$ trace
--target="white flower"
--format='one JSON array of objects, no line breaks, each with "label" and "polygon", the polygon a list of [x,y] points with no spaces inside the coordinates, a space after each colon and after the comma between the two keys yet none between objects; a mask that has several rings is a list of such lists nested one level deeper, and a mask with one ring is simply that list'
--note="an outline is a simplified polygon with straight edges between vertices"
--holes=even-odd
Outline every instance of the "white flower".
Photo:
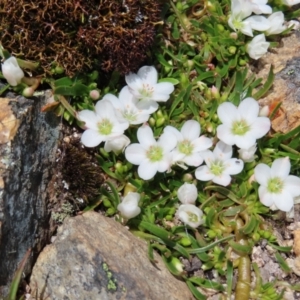
[{"label": "white flower", "polygon": [[253,146],[247,149],[240,149],[238,150],[239,156],[239,158],[243,160],[245,162],[250,162],[254,161],[255,157],[256,149],[257,151],[256,142]]},{"label": "white flower", "polygon": [[273,162],[271,168],[265,164],[259,164],[256,166],[254,171],[255,179],[260,185],[258,192],[260,200],[264,205],[269,207],[275,205],[279,209],[287,212],[291,210],[294,204],[294,198],[300,195],[300,178],[289,174],[291,166],[290,162],[288,157],[277,159]]},{"label": "white flower", "polygon": [[244,34],[249,36],[253,36],[252,30],[264,31],[270,28],[270,23],[266,17],[260,16],[252,16],[246,19],[245,18],[251,15],[253,7],[251,2],[247,1],[237,0],[232,0],[231,4],[231,8],[232,12],[228,20],[228,25],[235,31],[240,31]]},{"label": "white flower", "polygon": [[97,102],[95,106],[95,111],[87,110],[80,111],[78,114],[78,120],[85,122],[85,127],[87,128],[82,135],[81,142],[87,147],[94,147],[100,144],[101,142],[110,140],[123,134],[128,127],[128,122],[120,122],[115,114],[115,110],[110,102],[106,100],[102,100]]},{"label": "white flower", "polygon": [[271,14],[272,12],[272,8],[268,5],[267,4],[268,0],[250,0],[250,2],[252,6],[252,11],[256,14]]},{"label": "white flower", "polygon": [[180,219],[181,221],[187,225],[188,225],[193,228],[197,228],[199,226],[204,223],[203,216],[203,212],[199,208],[192,204],[184,204],[180,205],[176,213],[176,217]]},{"label": "white flower", "polygon": [[268,19],[270,23],[270,28],[264,33],[267,35],[271,35],[278,34],[282,32],[287,29],[287,25],[283,25],[284,21],[284,16],[283,12],[279,11],[272,14],[268,17]]},{"label": "white flower", "polygon": [[192,120],[187,120],[183,125],[180,132],[175,128],[171,126],[167,126],[164,130],[164,132],[171,131],[177,138],[178,143],[176,148],[172,152],[173,158],[173,162],[182,162],[189,166],[198,166],[203,163],[203,158],[200,152],[206,150],[212,146],[212,140],[204,136],[200,136],[201,128],[199,122]]},{"label": "white flower", "polygon": [[292,6],[300,3],[300,0],[282,0],[282,3],[288,6]]},{"label": "white flower", "polygon": [[246,50],[247,52],[251,58],[256,60],[263,56],[267,51],[270,44],[271,43],[267,42],[264,34],[261,34],[254,37],[251,42],[246,45]]},{"label": "white flower", "polygon": [[218,116],[222,123],[222,124],[217,127],[217,135],[220,140],[229,145],[236,145],[240,148],[247,149],[253,146],[258,138],[260,138],[266,134],[270,129],[271,123],[268,117],[258,117],[259,111],[259,106],[256,100],[250,97],[245,99],[240,103],[238,107],[229,102],[225,102],[221,104],[218,108],[217,112]]},{"label": "white flower", "polygon": [[2,62],[2,73],[5,78],[7,81],[11,86],[16,86],[20,83],[22,78],[24,77],[24,73],[20,67],[19,66],[16,58],[12,56],[11,57],[5,60],[3,64]]},{"label": "white flower", "polygon": [[227,186],[231,181],[231,176],[239,173],[242,171],[244,164],[242,160],[234,158],[232,158],[232,147],[226,144],[221,141],[219,141],[216,145],[213,151],[206,151],[204,157],[206,165],[198,167],[196,170],[195,175],[197,179],[203,181],[207,181],[211,180],[215,183],[219,184],[223,186]]},{"label": "white flower", "polygon": [[130,124],[135,124],[133,125],[141,124],[147,122],[151,114],[157,110],[158,106],[157,102],[151,100],[147,101],[140,101],[136,98],[133,95],[129,90],[127,86],[126,86],[121,90],[118,98],[111,94],[106,94],[103,98],[103,100],[107,100],[111,102],[116,110],[116,114],[120,120],[125,121],[125,120]]},{"label": "white flower", "polygon": [[198,196],[198,191],[195,185],[193,184],[185,183],[178,189],[177,194],[177,196],[181,203],[186,204],[194,204]]},{"label": "white flower", "polygon": [[145,124],[139,128],[137,132],[137,136],[139,143],[130,144],[125,151],[125,156],[128,161],[133,164],[139,165],[138,170],[138,174],[143,180],[148,180],[154,177],[157,172],[164,172],[168,170],[171,166],[172,162],[171,156],[171,152],[176,146],[177,142],[176,137],[173,133],[169,132],[164,132],[157,141],[154,138],[152,129],[147,125]]},{"label": "white flower", "polygon": [[125,76],[126,83],[127,83],[130,91],[134,96],[140,100],[153,100],[159,102],[165,102],[169,99],[170,95],[174,90],[173,84],[166,82],[157,83],[158,75],[156,69],[152,66],[145,66],[140,68],[137,74],[131,73]]},{"label": "white flower", "polygon": [[118,210],[124,218],[129,219],[136,217],[141,212],[141,208],[138,205],[140,198],[140,194],[138,193],[133,192],[129,192],[123,199],[122,201],[117,207]]},{"label": "white flower", "polygon": [[126,136],[125,135],[121,135],[116,137],[115,137],[110,140],[106,141],[104,148],[104,149],[106,152],[110,152],[112,151],[117,155],[123,151],[130,143],[130,139]]},{"label": "white flower", "polygon": [[292,27],[293,30],[298,30],[300,27],[300,22],[295,20],[291,20],[287,22],[287,27],[290,28]]}]

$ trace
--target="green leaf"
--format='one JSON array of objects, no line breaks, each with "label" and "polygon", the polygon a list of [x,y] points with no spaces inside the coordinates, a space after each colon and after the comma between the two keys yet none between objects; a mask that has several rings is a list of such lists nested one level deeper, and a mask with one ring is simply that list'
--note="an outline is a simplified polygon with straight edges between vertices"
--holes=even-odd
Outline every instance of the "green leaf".
[{"label": "green leaf", "polygon": [[215,282],[214,281],[199,277],[190,277],[188,280],[193,283],[199,286],[210,289],[214,289],[218,291],[224,291],[224,286],[222,284]]},{"label": "green leaf", "polygon": [[31,249],[29,249],[24,256],[18,267],[17,271],[16,271],[14,276],[10,287],[8,296],[4,299],[7,300],[15,300],[16,298],[19,287],[20,282],[24,268],[29,257],[31,253]]},{"label": "green leaf", "polygon": [[275,257],[280,266],[284,272],[289,273],[292,271],[290,267],[288,265],[283,257],[277,252],[276,254],[275,252]]},{"label": "green leaf", "polygon": [[261,89],[256,93],[252,97],[258,100],[266,94],[269,90],[272,87],[275,76],[274,72],[273,71],[273,66],[271,66],[268,76],[267,80],[263,85]]},{"label": "green leaf", "polygon": [[69,77],[64,77],[59,79],[55,81],[54,82],[54,87],[56,88],[60,86],[70,86],[74,83],[73,82]]},{"label": "green leaf", "polygon": [[180,81],[174,78],[163,78],[158,81],[159,83],[162,82],[168,82],[174,84],[172,85],[177,85],[179,82]]},{"label": "green leaf", "polygon": [[229,245],[237,252],[241,255],[243,255],[250,254],[252,250],[252,247],[249,245],[242,245],[239,243],[233,241],[229,241]]},{"label": "green leaf", "polygon": [[186,281],[187,284],[189,288],[193,294],[196,299],[199,300],[205,300],[207,299],[203,294],[199,292],[197,288],[193,285],[193,283],[188,280],[189,281]]},{"label": "green leaf", "polygon": [[79,96],[89,95],[89,89],[87,86],[80,83],[77,83],[71,86],[61,86],[55,87],[54,92],[54,94],[59,95]]},{"label": "green leaf", "polygon": [[292,249],[292,247],[285,247],[276,245],[272,243],[268,242],[269,245],[275,249],[282,252],[290,252]]},{"label": "green leaf", "polygon": [[231,239],[235,236],[231,235],[226,237],[225,237],[214,242],[204,247],[196,249],[190,249],[189,248],[188,253],[193,254],[205,252],[217,245],[218,245],[218,244]]},{"label": "green leaf", "polygon": [[226,275],[227,279],[227,298],[230,299],[231,299],[232,288],[233,284],[233,265],[231,261],[229,260],[227,260],[227,277]]},{"label": "green leaf", "polygon": [[255,215],[251,215],[250,220],[248,220],[248,221],[240,230],[243,234],[247,235],[253,232],[256,227],[258,226],[259,222],[256,216]]}]

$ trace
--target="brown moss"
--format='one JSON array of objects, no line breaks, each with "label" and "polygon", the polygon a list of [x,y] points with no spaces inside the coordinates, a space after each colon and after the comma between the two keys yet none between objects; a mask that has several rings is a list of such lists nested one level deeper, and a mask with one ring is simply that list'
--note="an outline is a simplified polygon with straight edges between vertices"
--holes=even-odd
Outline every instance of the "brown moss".
[{"label": "brown moss", "polygon": [[103,70],[108,71],[116,69],[123,74],[136,70],[145,59],[147,51],[154,41],[155,29],[155,23],[159,21],[160,8],[157,0],[102,0],[98,1],[86,0],[42,0],[38,1],[24,0],[0,0],[0,39],[3,46],[18,57],[41,62],[43,72],[49,72],[52,63],[56,63],[65,69],[68,75],[72,75],[79,71],[83,71],[101,65]]}]

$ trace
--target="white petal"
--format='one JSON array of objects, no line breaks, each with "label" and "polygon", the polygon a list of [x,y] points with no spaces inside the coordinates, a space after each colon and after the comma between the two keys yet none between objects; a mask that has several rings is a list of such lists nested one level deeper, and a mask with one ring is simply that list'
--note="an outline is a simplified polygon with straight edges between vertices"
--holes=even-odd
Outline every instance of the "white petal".
[{"label": "white petal", "polygon": [[224,174],[233,175],[239,174],[243,169],[244,165],[244,162],[242,160],[234,158],[230,158],[232,159],[226,160],[225,165],[226,169],[224,170]]},{"label": "white petal", "polygon": [[215,176],[212,180],[213,182],[223,186],[228,186],[230,184],[231,180],[231,176],[230,176],[226,174],[222,174],[219,176]]},{"label": "white petal", "polygon": [[159,94],[167,94],[167,95],[171,94],[174,90],[174,85],[172,83],[168,82],[161,82],[154,85],[154,93]]},{"label": "white petal", "polygon": [[[202,224],[203,224],[204,221],[202,217],[203,215],[203,213],[199,208],[192,204],[184,204],[180,205],[176,213],[176,216],[184,223],[190,226],[191,227],[196,228]],[[192,220],[191,219],[191,214],[195,216],[196,221]]]},{"label": "white petal", "polygon": [[273,197],[271,193],[269,193],[266,187],[261,185],[258,190],[259,198],[262,204],[263,204],[268,207],[269,207],[274,204]]},{"label": "white petal", "polygon": [[149,180],[153,178],[157,172],[157,163],[152,163],[147,160],[145,161],[143,161],[138,168],[138,174],[140,178],[145,180]]},{"label": "white petal", "polygon": [[150,114],[154,113],[158,108],[159,106],[157,102],[156,101],[148,100],[141,100],[136,103],[136,107],[140,110],[141,110],[145,113]]},{"label": "white petal", "polygon": [[104,139],[105,138],[96,131],[92,129],[88,129],[86,130],[85,130],[81,137],[81,141],[84,146],[89,147],[95,147],[99,145]]},{"label": "white petal", "polygon": [[135,121],[130,121],[130,124],[135,125],[143,124],[144,123],[148,121],[150,116],[149,114],[139,114],[135,116],[137,117],[136,118]]},{"label": "white petal", "polygon": [[97,124],[98,122],[97,116],[96,116],[95,112],[94,112],[90,110],[83,110],[79,112],[78,112],[77,116],[79,120],[85,122],[85,127],[90,129],[97,130],[98,126]]},{"label": "white petal", "polygon": [[246,19],[246,21],[250,22],[251,28],[258,31],[265,31],[269,29],[270,27],[270,21],[266,18],[262,16],[254,15],[256,16],[252,16]]},{"label": "white petal", "polygon": [[170,95],[169,94],[165,94],[153,93],[154,94],[150,97],[151,99],[152,100],[160,102],[166,102],[170,97]]},{"label": "white petal", "polygon": [[215,175],[211,173],[210,169],[205,165],[204,166],[198,167],[195,172],[195,176],[198,180],[203,181],[207,181],[212,180],[215,176]]},{"label": "white petal", "polygon": [[188,183],[184,183],[178,190],[177,192],[177,196],[181,203],[186,204],[194,204],[197,199],[198,195],[198,191],[196,186],[193,184]]},{"label": "white petal", "polygon": [[216,158],[213,152],[212,152],[208,150],[206,151],[204,151],[201,153],[203,158],[204,158],[206,164],[210,169],[211,164]]},{"label": "white petal", "polygon": [[238,147],[243,149],[247,149],[255,145],[256,141],[256,139],[252,133],[253,132],[249,131],[247,133],[241,136],[237,135],[235,135],[235,143]]},{"label": "white petal", "polygon": [[260,185],[264,186],[267,186],[269,180],[271,176],[271,171],[270,167],[265,164],[259,164],[255,167],[254,172],[255,179]]},{"label": "white petal", "polygon": [[253,33],[251,23],[248,21],[246,20],[242,22],[243,24],[242,28],[240,30],[242,33],[248,36],[253,37]]},{"label": "white petal", "polygon": [[5,78],[7,81],[11,86],[15,86],[19,84],[24,76],[24,72],[23,71],[19,66],[17,60],[14,56],[12,56],[7,59],[6,59],[2,65],[2,73]]},{"label": "white petal", "polygon": [[197,152],[202,151],[209,149],[212,145],[212,139],[204,136],[200,136],[200,137],[192,141],[193,148],[194,146],[193,152]]},{"label": "white petal", "polygon": [[231,128],[224,124],[222,124],[217,127],[217,136],[220,140],[229,145],[234,145],[236,141],[236,135],[233,135],[231,131]]},{"label": "white petal", "polygon": [[185,156],[183,160],[183,161],[186,165],[196,167],[200,166],[203,162],[203,158],[199,152],[198,153],[194,153],[188,156]]},{"label": "white petal", "polygon": [[230,127],[231,127],[233,121],[237,119],[237,107],[231,103],[229,102],[225,102],[221,104],[220,104],[217,110],[217,112],[218,116],[222,123]]},{"label": "white petal", "polygon": [[138,91],[138,90],[142,89],[142,85],[143,83],[141,79],[137,74],[131,73],[125,76],[125,80],[129,87],[130,92],[134,91]]},{"label": "white petal", "polygon": [[272,14],[272,8],[269,6],[264,4],[256,5],[254,4],[252,8],[254,13],[257,14]]},{"label": "white petal", "polygon": [[177,143],[177,139],[175,135],[170,131],[165,131],[167,132],[163,132],[163,133],[159,139],[157,143],[160,146],[164,149],[164,153],[170,152],[171,151],[176,147]]},{"label": "white petal", "polygon": [[170,167],[172,162],[172,158],[171,155],[166,155],[162,161],[157,162],[157,171],[163,173],[161,172],[166,172]]},{"label": "white petal", "polygon": [[223,160],[223,161],[226,160],[230,159],[232,156],[232,146],[228,145],[221,141],[219,141],[216,145],[213,151],[213,155],[214,154],[216,158]]},{"label": "white petal", "polygon": [[140,68],[137,74],[143,81],[148,83],[152,85],[156,84],[157,82],[157,78],[158,74],[156,69],[152,66],[144,66]]},{"label": "white petal", "polygon": [[179,130],[172,126],[169,125],[164,128],[164,132],[165,132],[169,131],[175,135],[178,142],[183,140],[183,137],[181,132],[179,132]]},{"label": "white petal", "polygon": [[192,141],[198,138],[200,135],[201,130],[199,122],[198,122],[194,120],[187,120],[183,125],[181,129],[181,131],[183,138],[187,140]]},{"label": "white petal", "polygon": [[296,197],[300,195],[300,178],[292,175],[289,175],[285,180],[284,185],[284,189],[285,189],[294,197]]},{"label": "white petal", "polygon": [[259,117],[254,121],[256,122],[252,123],[250,127],[251,133],[256,139],[260,138],[267,134],[269,132],[271,125],[270,119],[266,117]]},{"label": "white petal", "polygon": [[274,194],[272,195],[274,204],[275,204],[277,208],[283,211],[287,212],[291,210],[294,205],[294,200],[291,194],[287,191],[283,190],[281,194]]},{"label": "white petal", "polygon": [[130,144],[125,150],[125,156],[127,160],[131,163],[135,165],[139,165],[140,164],[145,160],[147,159],[146,157],[146,153],[145,149],[139,144],[135,143],[134,144]]},{"label": "white petal", "polygon": [[114,95],[112,94],[106,94],[103,98],[102,100],[106,100],[110,101],[115,108],[123,109],[123,106],[119,99]]},{"label": "white petal", "polygon": [[140,206],[139,208],[138,203],[140,199],[140,194],[131,192],[127,194],[122,201],[117,207],[122,216],[128,219],[133,218],[138,215],[141,211]]},{"label": "white petal", "polygon": [[247,120],[245,121],[249,124],[251,124],[257,119],[259,111],[259,106],[256,100],[250,97],[246,98],[239,104],[238,110],[240,114],[242,119]]},{"label": "white petal", "polygon": [[147,148],[153,145],[156,145],[156,141],[154,138],[152,129],[148,125],[144,125],[140,127],[139,128],[137,132],[137,136],[138,140],[143,147]]},{"label": "white petal", "polygon": [[109,100],[101,100],[96,103],[95,108],[96,114],[98,118],[105,118],[109,120],[116,120],[115,110],[112,104]]},{"label": "white petal", "polygon": [[288,157],[283,157],[285,158],[279,158],[275,160],[272,164],[271,169],[271,176],[274,177],[279,177],[284,180],[286,179],[290,172],[291,165],[290,161]]}]

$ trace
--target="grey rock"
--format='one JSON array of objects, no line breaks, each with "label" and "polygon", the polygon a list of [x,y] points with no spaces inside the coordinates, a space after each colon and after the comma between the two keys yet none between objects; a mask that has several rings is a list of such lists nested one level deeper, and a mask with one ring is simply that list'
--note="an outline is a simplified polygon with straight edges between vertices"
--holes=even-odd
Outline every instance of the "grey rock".
[{"label": "grey rock", "polygon": [[55,300],[92,300],[121,299],[144,300],[148,299],[159,300],[188,300],[193,298],[186,284],[172,276],[166,268],[159,255],[154,255],[157,262],[157,267],[151,264],[147,255],[147,243],[131,234],[126,228],[112,219],[107,218],[95,212],[89,212],[76,217],[67,219],[63,225],[59,228],[57,236],[53,243],[45,247],[34,266],[30,281],[30,285],[34,296],[36,291],[43,297]]},{"label": "grey rock", "polygon": [[37,255],[50,239],[54,229],[50,224],[50,200],[55,189],[50,187],[54,176],[55,155],[60,132],[59,128],[60,120],[54,114],[41,112],[41,108],[49,97],[49,91],[39,96],[28,99],[10,94],[0,100],[0,122],[1,126],[0,143],[0,271],[0,296],[6,293],[8,285],[18,265],[28,249],[32,248],[32,254],[28,260],[25,270],[25,275],[30,272]]}]

